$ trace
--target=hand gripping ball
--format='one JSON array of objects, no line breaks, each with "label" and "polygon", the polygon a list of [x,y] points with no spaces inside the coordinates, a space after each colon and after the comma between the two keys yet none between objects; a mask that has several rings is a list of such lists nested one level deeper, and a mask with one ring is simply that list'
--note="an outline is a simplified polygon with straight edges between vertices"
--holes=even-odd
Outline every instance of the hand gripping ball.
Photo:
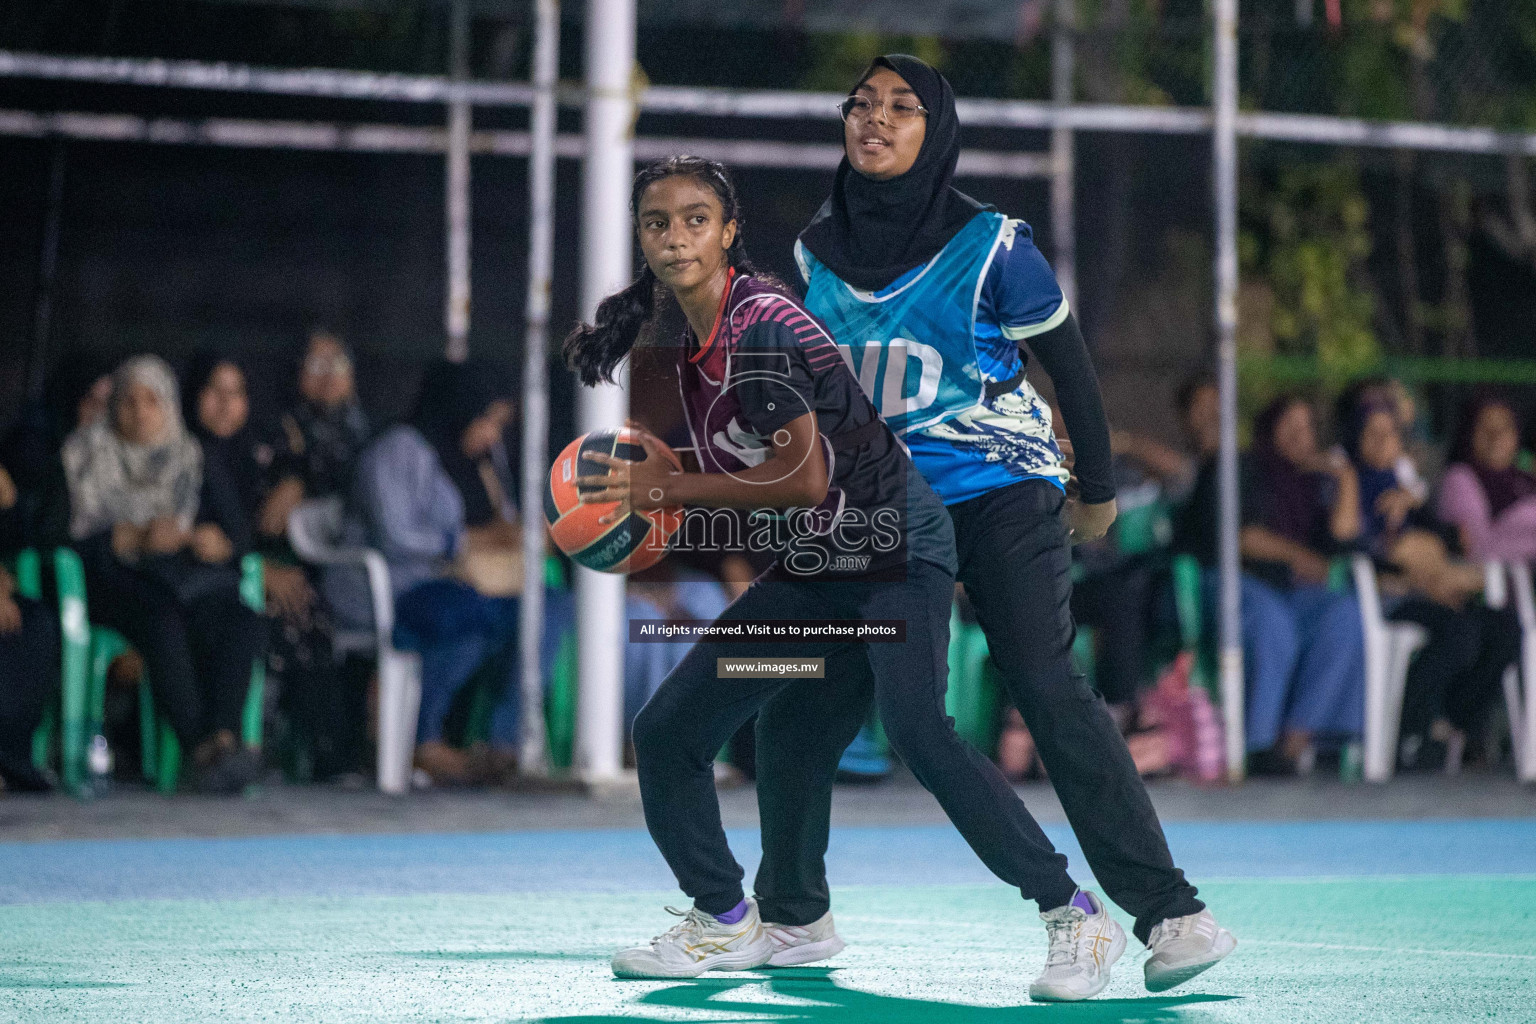
[{"label": "hand gripping ball", "polygon": [[[579,476],[596,476],[608,472],[608,467],[586,457],[596,451],[629,461],[645,461],[649,455],[632,430],[628,429],[597,431],[577,438],[560,453],[551,469],[545,497],[545,514],[554,543],[576,562],[596,571],[624,574],[640,571],[660,562],[684,515],[681,506],[635,510],[607,525],[599,521],[619,507],[618,503],[581,504],[575,480]],[[668,448],[669,461],[680,471],[682,466]]]}]

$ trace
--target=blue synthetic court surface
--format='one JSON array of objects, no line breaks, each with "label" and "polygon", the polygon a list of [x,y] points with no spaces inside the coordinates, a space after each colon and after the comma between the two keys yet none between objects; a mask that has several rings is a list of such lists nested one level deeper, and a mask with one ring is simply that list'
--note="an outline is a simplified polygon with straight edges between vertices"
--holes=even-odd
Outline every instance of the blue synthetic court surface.
[{"label": "blue synthetic court surface", "polygon": [[[213,839],[70,841],[0,844],[0,904],[155,899],[230,899],[267,896],[666,890],[674,887],[672,877],[644,830]],[[1168,824],[1165,829],[1176,858],[1192,879],[1425,875],[1536,875],[1536,819],[1462,821]],[[949,826],[840,828],[835,831],[828,856],[828,874],[834,885],[904,885],[987,884],[995,880]],[[1067,825],[1045,827],[1053,843],[1068,855],[1074,876],[1085,882],[1089,875],[1081,852]],[[760,853],[756,830],[734,830],[729,839],[750,878]]]}]

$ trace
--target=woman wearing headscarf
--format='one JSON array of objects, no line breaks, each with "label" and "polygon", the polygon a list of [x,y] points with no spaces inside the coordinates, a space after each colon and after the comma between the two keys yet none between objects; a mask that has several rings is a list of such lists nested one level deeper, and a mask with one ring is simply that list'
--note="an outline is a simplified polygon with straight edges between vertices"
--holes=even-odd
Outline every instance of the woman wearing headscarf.
[{"label": "woman wearing headscarf", "polygon": [[[321,781],[358,770],[362,740],[362,715],[347,712],[333,653],[331,617],[302,567],[285,558],[286,545],[263,545],[263,576],[270,640],[267,662],[269,682],[276,682],[280,706],[307,745],[302,750],[313,758],[306,773]],[[205,499],[220,521],[238,524],[230,536],[241,549],[258,539],[253,528],[264,497],[264,481],[273,459],[272,447],[253,430],[246,371],[234,354],[206,348],[194,354],[186,367],[184,396],[186,421],[204,449]]]},{"label": "woman wearing headscarf", "polygon": [[[886,422],[906,441],[914,464],[946,504],[955,528],[963,582],[1011,697],[1021,712],[1095,874],[1110,897],[1136,917],[1135,934],[1153,950],[1144,970],[1148,987],[1159,991],[1179,984],[1227,956],[1236,943],[1214,920],[1174,862],[1133,761],[1104,703],[1072,664],[1071,544],[1102,537],[1116,515],[1108,430],[1094,370],[1074,317],[1027,225],[980,204],[952,186],[961,143],[953,89],[940,73],[912,56],[892,55],[874,60],[842,104],[845,152],[826,203],[801,235],[794,252],[807,287],[806,307],[827,325]],[[796,792],[796,764],[836,757],[833,731],[805,723],[796,735],[769,734],[777,717],[771,704],[759,718],[759,801],[800,802],[808,827],[796,838],[766,843],[757,889],[765,921],[802,931],[828,909],[822,857],[826,842],[826,792]],[[1046,969],[1030,988],[1032,998],[1075,1001],[1100,992],[1110,976],[1099,945],[1117,926],[1091,892],[1033,892],[1051,940]],[[1020,346],[1025,341],[1051,378],[1076,451],[1077,496],[1067,499],[1069,472],[1052,432],[1050,409],[1025,378]]]},{"label": "woman wearing headscarf", "polygon": [[326,330],[312,331],[298,367],[298,401],[281,416],[279,432],[273,442],[274,458],[268,477],[268,489],[258,521],[260,534],[281,543],[289,516],[302,500],[347,493],[354,464],[370,436],[370,425],[357,397],[353,354],[340,338]]},{"label": "woman wearing headscarf", "polygon": [[[396,605],[395,644],[422,654],[422,695],[418,720],[416,762],[435,782],[455,784],[485,781],[510,771],[515,764],[521,706],[517,651],[520,593],[524,583],[514,483],[503,434],[512,417],[511,387],[497,366],[477,361],[457,364],[441,360],[429,367],[410,420],[385,431],[358,459],[343,542],[378,549],[387,561]],[[491,662],[502,685],[491,719],[489,758],[477,758],[446,743],[445,726],[453,701],[465,684]],[[356,570],[334,569],[326,571],[325,589],[339,622],[365,624],[370,616],[366,582]],[[571,615],[569,594],[548,589],[542,661],[548,671]]]},{"label": "woman wearing headscarf", "polygon": [[234,793],[257,778],[260,756],[238,741],[253,659],[265,651],[265,630],[260,618],[239,599],[238,540],[244,525],[233,517],[218,518],[220,501],[206,501],[209,477],[200,444],[184,427],[174,374],[158,356],[135,356],[115,372],[107,416],[69,436],[62,454],[71,502],[70,532],[84,559],[92,618],[122,632],[144,658],[156,705],[193,757],[201,789]]},{"label": "woman wearing headscarf", "polygon": [[1480,736],[1507,667],[1519,656],[1520,629],[1512,609],[1497,611],[1472,600],[1484,587],[1482,568],[1454,559],[1436,523],[1423,507],[1421,498],[1402,484],[1399,465],[1405,451],[1395,410],[1390,404],[1366,399],[1349,412],[1341,442],[1359,477],[1361,532],[1359,542],[1380,565],[1384,609],[1390,619],[1418,623],[1429,638],[1409,666],[1402,709],[1400,755],[1401,767],[1435,770],[1448,766],[1447,755],[1457,762],[1470,737]]},{"label": "woman wearing headscarf", "polygon": [[1442,481],[1436,507],[1438,517],[1458,530],[1465,555],[1476,560],[1536,561],[1536,476],[1517,466],[1520,448],[1520,427],[1512,405],[1503,399],[1485,396],[1473,400],[1463,409],[1450,465]]}]

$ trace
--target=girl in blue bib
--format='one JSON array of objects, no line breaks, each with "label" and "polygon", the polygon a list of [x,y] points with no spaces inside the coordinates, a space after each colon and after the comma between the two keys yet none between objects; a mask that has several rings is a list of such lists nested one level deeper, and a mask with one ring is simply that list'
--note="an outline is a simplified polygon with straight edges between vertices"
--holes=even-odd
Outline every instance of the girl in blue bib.
[{"label": "girl in blue bib", "polygon": [[[1121,735],[1101,699],[1072,665],[1071,543],[1102,537],[1115,517],[1108,430],[1096,377],[1075,318],[1025,224],[980,204],[951,186],[960,148],[953,90],[940,73],[914,57],[895,55],[876,59],[842,105],[845,152],[829,198],[795,245],[809,311],[824,322],[859,382],[946,506],[955,527],[959,570],[996,664],[1026,724],[1091,866],[1107,895],[1136,918],[1135,934],[1153,951],[1145,966],[1147,987],[1157,992],[1178,984],[1223,959],[1236,943],[1215,921],[1172,860],[1158,820]],[[1030,988],[1032,999],[1079,1000],[1101,991],[1125,940],[1097,897],[1062,886],[1023,893],[1037,902],[1051,938],[1047,968]],[[819,857],[826,844],[824,795],[801,790],[806,828],[793,845],[764,838],[764,873],[783,879],[798,865],[798,891],[759,892],[765,915],[793,924],[822,912],[826,890]],[[774,756],[758,764],[759,801],[780,806],[792,797],[794,775],[783,762],[836,756],[833,730],[843,712],[799,723],[799,733],[760,738]],[[1024,377],[1025,343],[1050,376],[1076,452],[1071,475],[1054,436],[1049,408]],[[1065,494],[1069,475],[1076,478],[1077,495]]]}]

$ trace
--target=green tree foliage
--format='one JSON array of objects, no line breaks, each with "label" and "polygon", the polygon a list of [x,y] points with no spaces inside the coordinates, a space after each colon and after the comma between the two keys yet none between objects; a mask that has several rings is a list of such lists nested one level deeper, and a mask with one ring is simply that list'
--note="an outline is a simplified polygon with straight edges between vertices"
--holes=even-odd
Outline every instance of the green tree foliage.
[{"label": "green tree foliage", "polygon": [[1371,244],[1368,207],[1356,168],[1347,162],[1286,164],[1266,180],[1250,179],[1244,191],[1245,230],[1241,250],[1245,273],[1265,283],[1271,295],[1269,323],[1277,354],[1316,356],[1328,377],[1343,381],[1375,364],[1380,348],[1373,325],[1376,303],[1366,270]]}]

